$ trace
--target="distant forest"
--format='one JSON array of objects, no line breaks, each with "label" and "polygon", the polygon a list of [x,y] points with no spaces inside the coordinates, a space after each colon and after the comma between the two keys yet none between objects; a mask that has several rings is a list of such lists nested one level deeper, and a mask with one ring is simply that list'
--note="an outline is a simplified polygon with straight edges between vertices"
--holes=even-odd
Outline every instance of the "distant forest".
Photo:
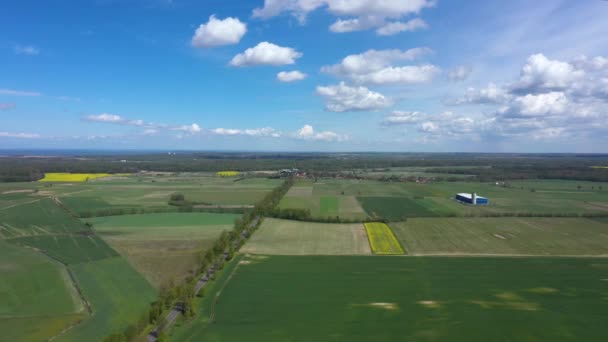
[{"label": "distant forest", "polygon": [[523,179],[559,179],[601,181],[608,181],[608,168],[600,168],[596,166],[608,166],[608,154],[504,154],[448,153],[266,153],[182,152],[173,154],[86,155],[34,157],[10,155],[0,157],[0,182],[11,182],[34,181],[42,178],[46,172],[97,173],[134,173],[142,171],[189,172],[215,172],[225,170],[247,171],[262,170],[276,170],[286,168],[296,168],[315,176],[334,176],[338,172],[357,170],[385,169],[399,167],[426,167],[425,172],[437,174],[461,174],[476,175],[468,179],[476,181],[493,181]]}]

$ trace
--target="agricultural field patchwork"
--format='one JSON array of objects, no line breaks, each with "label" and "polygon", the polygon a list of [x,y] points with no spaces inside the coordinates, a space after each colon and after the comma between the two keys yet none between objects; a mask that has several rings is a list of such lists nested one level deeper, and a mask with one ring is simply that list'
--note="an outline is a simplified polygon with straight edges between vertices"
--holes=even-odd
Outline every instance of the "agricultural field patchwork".
[{"label": "agricultural field patchwork", "polygon": [[64,267],[41,254],[32,250],[12,245],[0,240],[0,304],[0,328],[2,332],[2,339],[8,341],[40,341],[56,335],[69,326],[86,317],[86,311]]},{"label": "agricultural field patchwork", "polygon": [[490,254],[523,255],[599,255],[608,256],[608,225],[596,220],[580,218],[520,218],[508,217],[506,218],[419,218],[409,219],[405,222],[391,223],[394,232],[410,254],[420,255],[429,254]]},{"label": "agricultural field patchwork", "polygon": [[326,218],[330,217],[332,218],[339,217],[343,219],[360,220],[366,219],[367,215],[354,196],[338,194],[334,195],[313,195],[313,188],[312,184],[317,184],[310,182],[304,182],[300,181],[288,191],[279,204],[278,208],[285,209],[308,209],[313,217]]},{"label": "agricultural field patchwork", "polygon": [[266,218],[258,230],[241,250],[243,253],[289,255],[351,255],[360,254],[367,255],[371,254],[369,242],[363,224],[337,224],[302,222]]},{"label": "agricultural field patchwork", "polygon": [[606,280],[608,276],[608,258],[525,258],[417,257],[313,256],[252,256],[241,259],[230,277],[218,278],[219,296],[211,300],[204,298],[199,302],[201,315],[171,331],[170,341],[322,341],[326,340],[371,341],[418,340],[481,341],[512,340],[553,341],[564,340],[605,341],[608,337],[604,324],[608,313]]},{"label": "agricultural field patchwork", "polygon": [[173,280],[178,282],[188,276],[196,266],[199,255],[213,244],[222,231],[227,231],[232,229],[235,219],[240,215],[230,214],[198,213],[161,213],[162,214],[126,215],[93,218],[85,220],[92,224],[96,232],[122,255],[157,288]]},{"label": "agricultural field patchwork", "polygon": [[[314,183],[301,184],[292,188],[279,204],[279,208],[294,208],[310,210],[313,217],[321,217],[336,216],[332,198],[337,198],[339,207],[337,213],[341,218],[362,220],[369,216],[394,221],[401,221],[407,218],[419,217],[485,216],[506,214],[510,215],[527,214],[559,215],[608,214],[608,187],[604,183],[545,180],[515,181],[506,183],[446,182],[426,183],[402,182],[385,182],[365,180],[324,179]],[[490,199],[490,206],[472,206],[459,203],[453,199],[457,192],[475,192]],[[350,213],[343,208],[343,199],[351,200],[356,198],[361,209],[356,213]]]},{"label": "agricultural field patchwork", "polygon": [[141,208],[152,209],[156,208],[167,209],[170,196],[175,193],[180,193],[184,195],[186,200],[195,204],[222,205],[236,205],[245,206],[254,204],[279,184],[280,180],[253,178],[243,179],[236,182],[232,178],[212,176],[204,177],[187,176],[161,177],[146,175],[114,180],[91,183],[86,185],[85,191],[65,195],[59,197],[64,204],[75,212],[90,215],[100,210],[115,209],[123,209],[127,210]]},{"label": "agricultural field patchwork", "polygon": [[405,251],[397,239],[389,226],[388,227],[385,223],[372,222],[364,224],[372,250],[374,254],[383,255],[394,255],[405,254]]}]

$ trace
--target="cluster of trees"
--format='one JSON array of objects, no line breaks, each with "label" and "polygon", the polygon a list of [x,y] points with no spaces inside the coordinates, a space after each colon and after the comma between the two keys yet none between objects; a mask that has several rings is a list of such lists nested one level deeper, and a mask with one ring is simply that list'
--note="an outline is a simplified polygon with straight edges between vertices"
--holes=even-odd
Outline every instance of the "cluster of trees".
[{"label": "cluster of trees", "polygon": [[211,203],[207,202],[193,201],[187,200],[185,196],[181,193],[173,193],[172,195],[171,193],[168,203],[170,205],[175,206],[183,208],[190,208],[196,205],[214,205]]}]

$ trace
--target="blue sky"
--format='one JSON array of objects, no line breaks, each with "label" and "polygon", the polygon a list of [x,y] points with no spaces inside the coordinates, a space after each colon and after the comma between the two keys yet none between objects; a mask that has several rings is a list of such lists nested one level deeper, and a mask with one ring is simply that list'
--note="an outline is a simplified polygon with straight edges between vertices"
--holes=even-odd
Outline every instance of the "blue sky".
[{"label": "blue sky", "polygon": [[595,152],[606,152],[608,127],[608,40],[607,1],[515,1],[351,0],[269,0],[241,1],[147,0],[33,1],[22,0],[0,4],[0,141],[0,148],[57,148],[336,151]]}]

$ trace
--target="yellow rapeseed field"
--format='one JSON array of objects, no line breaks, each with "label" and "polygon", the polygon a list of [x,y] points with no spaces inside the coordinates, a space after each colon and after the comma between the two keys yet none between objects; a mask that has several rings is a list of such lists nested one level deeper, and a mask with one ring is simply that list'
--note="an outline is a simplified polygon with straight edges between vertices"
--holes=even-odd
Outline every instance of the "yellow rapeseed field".
[{"label": "yellow rapeseed field", "polygon": [[374,222],[375,223],[365,223],[365,227],[370,243],[372,250],[375,254],[389,255],[402,254],[406,253],[390,228],[386,224]]},{"label": "yellow rapeseed field", "polygon": [[45,173],[45,177],[39,181],[42,182],[84,182],[95,179],[105,177],[111,176],[111,174],[103,173]]},{"label": "yellow rapeseed field", "polygon": [[221,177],[235,177],[239,175],[240,173],[237,171],[220,171],[216,173],[216,174]]}]

